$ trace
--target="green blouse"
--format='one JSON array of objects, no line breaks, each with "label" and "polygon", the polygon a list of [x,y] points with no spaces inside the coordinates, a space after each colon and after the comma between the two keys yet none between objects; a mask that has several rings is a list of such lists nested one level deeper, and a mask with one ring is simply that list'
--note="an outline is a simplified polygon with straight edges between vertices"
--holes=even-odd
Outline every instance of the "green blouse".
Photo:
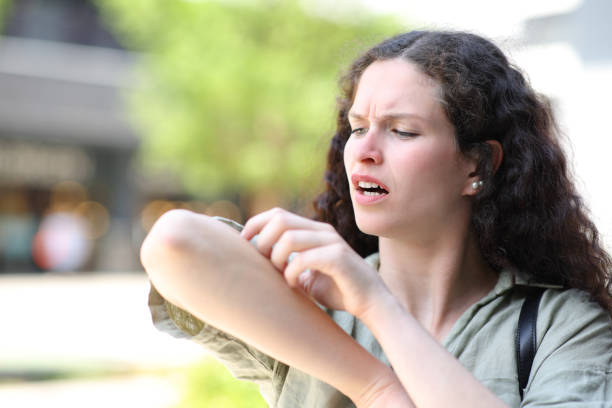
[{"label": "green blouse", "polygon": [[[441,345],[453,355],[483,384],[511,407],[612,407],[612,326],[609,315],[585,293],[577,290],[562,290],[550,287],[544,292],[539,308],[537,327],[537,341],[538,347],[522,403],[518,395],[515,340],[518,317],[525,291],[522,285],[530,285],[520,274],[509,270],[500,272],[498,283],[486,296],[466,310],[454,325]],[[285,408],[346,408],[355,406],[346,396],[324,382],[272,358],[245,343],[201,321],[162,298],[155,288],[151,287],[149,305],[154,324],[158,329],[180,338],[188,338],[204,346],[211,354],[225,365],[235,378],[257,383],[263,396],[270,407]],[[381,347],[370,331],[362,322],[346,312],[327,310],[330,317],[348,334],[379,360],[388,365],[388,361]],[[365,258],[377,269],[379,263],[378,253]]]}]

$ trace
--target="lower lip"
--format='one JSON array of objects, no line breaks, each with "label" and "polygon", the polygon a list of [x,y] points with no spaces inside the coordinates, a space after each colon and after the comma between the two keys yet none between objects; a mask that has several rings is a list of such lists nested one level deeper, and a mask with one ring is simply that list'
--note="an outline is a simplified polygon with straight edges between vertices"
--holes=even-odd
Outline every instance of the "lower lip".
[{"label": "lower lip", "polygon": [[363,205],[371,205],[376,204],[387,198],[389,194],[373,195],[366,195],[360,190],[356,190],[354,195],[356,203]]}]

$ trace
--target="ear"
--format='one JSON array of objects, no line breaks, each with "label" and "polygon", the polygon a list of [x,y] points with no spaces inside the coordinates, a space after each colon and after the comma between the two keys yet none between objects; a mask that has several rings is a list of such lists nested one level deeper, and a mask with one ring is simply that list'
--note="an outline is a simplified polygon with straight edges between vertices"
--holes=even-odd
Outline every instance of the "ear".
[{"label": "ear", "polygon": [[[468,178],[466,179],[466,183],[462,191],[462,195],[469,196],[473,196],[481,190],[484,184],[491,180],[483,180],[482,175],[477,173],[477,170],[480,157],[476,155],[470,159],[470,163],[471,171]],[[503,149],[500,143],[495,140],[488,140],[485,142],[488,146],[490,155],[491,174],[495,174],[501,164],[503,157]]]},{"label": "ear", "polygon": [[502,162],[503,158],[503,149],[500,143],[496,140],[489,140],[485,142],[489,145],[491,151],[492,173],[495,174]]}]

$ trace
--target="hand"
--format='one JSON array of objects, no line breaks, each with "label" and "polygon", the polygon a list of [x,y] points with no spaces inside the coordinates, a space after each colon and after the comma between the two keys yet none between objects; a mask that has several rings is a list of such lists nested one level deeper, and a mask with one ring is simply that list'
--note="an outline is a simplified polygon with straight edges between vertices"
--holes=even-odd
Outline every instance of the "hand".
[{"label": "hand", "polygon": [[271,262],[283,275],[289,286],[303,291],[325,307],[337,310],[344,310],[358,317],[368,309],[378,291],[387,290],[377,272],[344,241],[331,225],[301,217],[281,209],[275,208],[252,217],[246,224],[240,235],[249,240],[258,234],[256,246],[260,253],[269,258]]}]

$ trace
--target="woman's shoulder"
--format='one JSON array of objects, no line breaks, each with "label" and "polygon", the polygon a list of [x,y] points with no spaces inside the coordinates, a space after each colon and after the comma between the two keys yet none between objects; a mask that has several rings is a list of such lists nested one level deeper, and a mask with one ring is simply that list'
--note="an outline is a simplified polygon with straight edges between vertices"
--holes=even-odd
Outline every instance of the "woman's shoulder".
[{"label": "woman's shoulder", "polygon": [[603,325],[612,331],[612,321],[609,313],[586,292],[578,289],[568,289],[550,288],[544,291],[540,305],[538,323],[543,325],[542,328],[547,327],[560,326],[567,330],[577,327],[598,323]]},{"label": "woman's shoulder", "polygon": [[612,348],[612,320],[608,311],[603,308],[584,291],[576,289],[547,289],[543,294],[538,313],[538,338],[542,343],[542,347],[547,345],[559,347],[570,342],[582,343],[587,342],[593,347],[600,343],[608,354]]},{"label": "woman's shoulder", "polygon": [[500,282],[505,279],[505,284],[499,284],[512,298],[516,305],[521,305],[524,299],[531,290],[539,288],[543,291],[538,311],[538,332],[544,333],[548,330],[572,331],[578,328],[596,323],[612,331],[612,320],[609,312],[605,309],[585,291],[574,288],[566,288],[559,285],[534,283],[525,275],[513,270],[503,270],[500,277]]},{"label": "woman's shoulder", "polygon": [[601,404],[612,399],[612,323],[609,313],[590,297],[588,293],[577,289],[547,289],[543,294],[538,312],[537,327],[537,348],[525,397],[524,404],[528,406],[530,402],[546,401],[552,405],[565,403],[570,400],[597,402],[597,406],[609,406]]},{"label": "woman's shoulder", "polygon": [[509,329],[516,331],[519,313],[526,297],[533,288],[541,287],[543,291],[537,314],[537,359],[547,356],[559,357],[559,361],[564,360],[567,365],[569,360],[575,358],[589,364],[593,363],[600,364],[599,357],[610,356],[604,364],[612,367],[612,320],[610,314],[586,292],[578,289],[569,289],[551,285],[541,285],[532,283],[524,276],[514,271],[502,271],[498,284],[490,297],[491,306],[482,311],[490,311],[484,317],[491,327],[498,327],[493,323],[504,324]]}]

